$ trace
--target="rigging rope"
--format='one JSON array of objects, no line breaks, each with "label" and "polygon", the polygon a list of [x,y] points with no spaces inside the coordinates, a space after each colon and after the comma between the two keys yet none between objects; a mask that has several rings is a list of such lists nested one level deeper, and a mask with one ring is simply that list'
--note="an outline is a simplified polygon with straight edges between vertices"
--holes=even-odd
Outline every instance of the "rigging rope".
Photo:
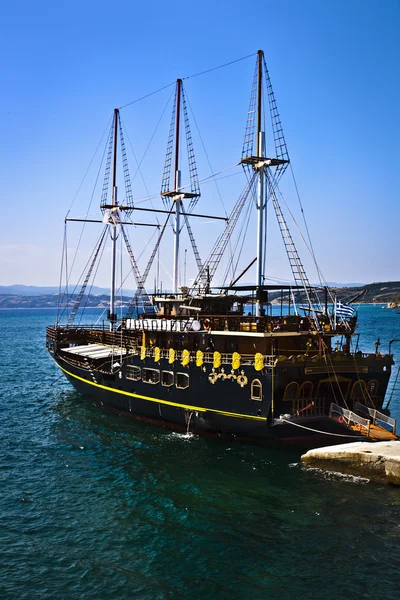
[{"label": "rigging rope", "polygon": [[141,97],[118,108],[121,110],[125,108],[141,101],[145,99],[162,91],[163,90],[175,85],[176,82],[174,81],[160,88]]},{"label": "rigging rope", "polygon": [[253,53],[248,55],[221,65],[216,67],[211,68],[207,70],[182,78],[184,80],[185,80],[206,74],[219,69],[224,68],[231,65],[247,59],[256,55],[256,53]]},{"label": "rigging rope", "polygon": [[[182,78],[182,80],[185,80],[197,77],[211,72],[226,67],[244,60],[251,57],[257,53],[253,53],[248,55],[221,65]],[[139,102],[168,88],[176,85],[176,81],[174,81],[153,91],[126,104],[119,107],[120,110]]]},{"label": "rigging rope", "polygon": [[[246,237],[247,230],[249,225],[251,214],[252,203],[249,202],[243,221],[242,226],[240,230],[233,250],[231,253],[230,259],[226,268],[225,274],[222,283],[223,286],[225,286],[228,278],[230,269],[232,270],[232,275],[231,282],[235,277],[241,255],[241,254]],[[242,238],[241,246],[239,251],[237,252],[241,238]],[[236,263],[234,266],[234,259],[236,255],[237,257]]]},{"label": "rigging rope", "polygon": [[[60,271],[59,284],[57,309],[56,324],[58,324],[59,318],[59,314],[61,303],[61,294],[62,280],[64,261],[64,253],[66,256],[66,229],[67,225],[65,221],[64,223],[64,234],[63,238],[62,257]],[[65,295],[65,290],[62,298],[63,300]]]},{"label": "rigging rope", "polygon": [[[203,181],[210,179],[214,182],[225,216],[228,217],[228,215],[222,196],[221,192],[217,183],[216,175],[220,173],[214,174],[209,156],[205,146],[204,141],[202,136],[188,96],[186,92],[187,100],[196,129],[207,161],[209,167],[212,174],[208,177],[198,181],[199,185]],[[229,246],[230,260],[233,261],[233,257],[231,244],[231,240],[229,240],[228,245]],[[235,167],[230,167],[224,170],[219,172],[221,173]]]},{"label": "rigging rope", "polygon": [[[84,175],[74,197],[70,206],[67,212],[66,217],[68,217],[69,213],[70,213],[78,195],[82,186],[91,166],[100,146],[103,140],[106,133],[109,129],[111,120],[111,118],[110,118],[97,146],[95,151],[91,159]],[[102,160],[104,159],[104,151]]]},{"label": "rigging rope", "polygon": [[79,326],[82,322],[83,317],[89,301],[89,297],[92,291],[93,286],[96,279],[99,267],[102,260],[102,259],[106,245],[105,243],[102,247],[100,256],[98,262],[97,260],[97,264],[90,288],[86,294],[86,300],[83,307],[79,321]]}]

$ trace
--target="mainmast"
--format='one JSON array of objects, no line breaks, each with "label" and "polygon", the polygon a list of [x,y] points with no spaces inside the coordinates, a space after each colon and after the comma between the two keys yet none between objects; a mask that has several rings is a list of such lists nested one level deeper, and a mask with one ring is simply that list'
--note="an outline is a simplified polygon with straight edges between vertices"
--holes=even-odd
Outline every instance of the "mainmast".
[{"label": "mainmast", "polygon": [[[274,191],[279,179],[289,162],[287,151],[276,103],[264,57],[264,52],[260,49],[257,53],[257,62],[254,76],[241,162],[247,168],[251,167],[257,178],[257,236],[256,315],[260,316],[262,311],[264,276],[263,270],[265,258],[265,214],[267,193],[274,195]],[[266,82],[266,88],[270,109],[271,123],[276,156],[268,158],[265,153],[265,131],[263,131],[263,74]],[[254,136],[255,138],[255,151],[253,152]],[[275,168],[275,173],[270,169]],[[268,190],[268,181],[270,182]]]},{"label": "mainmast", "polygon": [[175,203],[175,227],[174,232],[175,236],[174,241],[173,276],[173,293],[178,293],[179,265],[179,248],[180,226],[180,211],[182,200],[179,191],[181,184],[181,173],[179,169],[179,152],[180,130],[180,118],[181,92],[182,80],[177,78],[176,99],[177,97],[176,106],[175,141],[174,179],[174,192],[173,199]]},{"label": "mainmast", "polygon": [[113,165],[111,213],[110,217],[111,235],[111,249],[112,253],[111,260],[111,275],[110,298],[110,308],[108,317],[110,322],[110,330],[112,331],[116,322],[117,318],[115,311],[115,285],[116,263],[116,251],[117,229],[117,196],[117,186],[116,182],[117,168],[117,137],[119,118],[119,109],[114,109],[114,128],[113,151]]},{"label": "mainmast", "polygon": [[[186,224],[197,263],[201,270],[202,264],[189,223],[188,217],[196,204],[200,194],[196,164],[185,95],[181,79],[177,79],[176,86],[175,100],[172,115],[163,176],[161,194],[165,206],[169,212],[174,212],[174,245],[173,268],[173,292],[178,294],[179,286],[179,257],[180,235],[182,228]],[[183,117],[183,128],[185,132],[188,160],[188,173],[190,181],[190,192],[185,185],[185,191],[182,190],[180,160],[181,117]],[[183,199],[190,199],[189,205],[183,210]],[[174,175],[171,179],[171,170]]]},{"label": "mainmast", "polygon": [[257,91],[257,116],[256,139],[256,155],[260,160],[256,163],[254,168],[258,171],[257,194],[257,207],[258,215],[257,238],[257,276],[256,283],[258,291],[256,305],[256,315],[260,316],[261,312],[260,299],[260,295],[261,287],[264,283],[263,271],[264,257],[264,216],[265,200],[264,185],[265,179],[264,174],[265,168],[265,164],[262,159],[264,156],[264,133],[262,130],[262,80],[263,50],[258,50],[258,68]]}]

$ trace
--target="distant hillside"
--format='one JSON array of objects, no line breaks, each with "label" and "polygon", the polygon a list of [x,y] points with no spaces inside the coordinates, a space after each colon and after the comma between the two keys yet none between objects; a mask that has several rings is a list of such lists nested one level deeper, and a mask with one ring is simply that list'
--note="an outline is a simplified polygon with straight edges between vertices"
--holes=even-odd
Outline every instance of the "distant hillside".
[{"label": "distant hillside", "polygon": [[[337,287],[335,286],[329,288],[336,296],[340,300],[345,302],[349,301],[363,290],[368,290],[365,295],[359,298],[355,303],[367,303],[386,304],[390,302],[396,302],[400,300],[400,282],[381,282],[362,285]],[[269,295],[271,301],[274,302],[280,301],[280,292],[274,292]],[[283,296],[283,302],[289,302],[289,295]]]},{"label": "distant hillside", "polygon": [[[368,284],[364,286],[344,287],[337,287],[331,288],[336,294],[337,298],[343,301],[347,301],[358,293],[363,289],[368,288],[368,293],[359,300],[364,303],[379,303],[386,304],[390,302],[397,302],[400,298],[400,282],[382,282]],[[25,293],[19,294],[3,293],[0,285],[0,308],[57,308],[58,304],[58,293],[37,294],[35,293],[29,295]],[[93,293],[86,297],[82,304],[91,307],[108,308],[109,298],[107,293],[99,294]],[[131,299],[130,295],[124,295],[122,299],[122,305],[128,305]],[[279,293],[270,293],[270,300],[278,297]],[[70,304],[71,306],[76,298],[76,294],[70,298]],[[121,306],[121,300],[119,297],[116,304]],[[26,289],[30,286],[20,286]]]},{"label": "distant hillside", "polygon": [[359,300],[364,303],[381,303],[396,302],[400,297],[400,282],[381,282],[377,283],[372,283],[359,287],[333,288],[332,289],[340,300],[346,300],[354,296],[363,289],[367,288],[368,292]]},{"label": "distant hillside", "polygon": [[[15,308],[19,309],[24,308],[58,308],[58,294],[31,295],[33,296],[22,295],[0,294],[0,308],[6,309]],[[108,308],[110,299],[109,295],[104,294],[100,295],[89,295],[82,300],[81,305],[93,308]],[[123,296],[121,305],[121,298],[116,299],[116,306],[127,306],[132,298],[128,296]],[[72,306],[77,296],[76,294],[70,297],[69,305]]]},{"label": "distant hillside", "polygon": [[[27,296],[41,296],[45,295],[58,294],[59,290],[58,286],[29,286],[17,284],[7,286],[0,286],[0,295]],[[110,289],[94,286],[91,289],[91,293],[95,295],[102,294],[110,294]],[[75,291],[75,285],[69,285],[69,294]],[[125,294],[129,295],[135,293],[131,290],[124,290]]]},{"label": "distant hillside", "polygon": [[[0,285],[0,295],[25,296],[40,296],[58,294],[59,290],[59,286],[36,286],[17,284],[6,286]],[[342,288],[351,288],[365,285],[361,283],[344,283],[328,282],[329,287]],[[102,295],[110,293],[110,289],[96,286],[94,286],[90,289],[90,293],[94,295]],[[128,296],[134,296],[134,290],[124,289],[124,294]],[[75,285],[69,284],[69,293],[76,292]],[[250,285],[254,285],[254,282],[246,282]]]},{"label": "distant hillside", "polygon": [[[34,297],[32,296],[57,295],[59,291],[58,286],[29,286],[23,285],[16,284],[8,286],[0,286],[0,295],[25,296]],[[106,294],[110,292],[107,289],[94,286],[91,290],[93,294]],[[75,286],[71,285],[69,287],[69,291],[71,294],[74,290]]]}]

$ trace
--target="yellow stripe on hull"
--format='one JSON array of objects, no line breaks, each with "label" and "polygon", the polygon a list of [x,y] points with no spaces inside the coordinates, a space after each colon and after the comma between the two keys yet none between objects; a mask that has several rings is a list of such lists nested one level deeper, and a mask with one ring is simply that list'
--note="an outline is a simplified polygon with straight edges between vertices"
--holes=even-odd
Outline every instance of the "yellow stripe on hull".
[{"label": "yellow stripe on hull", "polygon": [[165,400],[150,397],[122,390],[118,390],[111,387],[102,385],[85,379],[68,371],[56,363],[61,370],[68,375],[78,380],[95,387],[115,393],[148,401],[185,409],[193,411],[204,412],[211,412],[230,417],[262,421],[268,420],[264,417],[235,413],[214,409],[182,404]]}]

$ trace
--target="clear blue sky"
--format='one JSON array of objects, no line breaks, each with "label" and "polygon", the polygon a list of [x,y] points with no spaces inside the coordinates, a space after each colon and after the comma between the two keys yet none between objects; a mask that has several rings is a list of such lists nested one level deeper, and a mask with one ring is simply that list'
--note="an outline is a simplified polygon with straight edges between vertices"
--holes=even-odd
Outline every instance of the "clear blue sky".
[{"label": "clear blue sky", "polygon": [[[190,2],[149,0],[143,3],[124,0],[114,4],[100,0],[16,2],[3,4],[0,31],[2,92],[0,96],[2,141],[0,145],[2,218],[0,226],[0,284],[55,285],[58,281],[64,218],[113,110],[165,84],[263,49],[268,63],[300,192],[319,264],[327,280],[345,282],[400,280],[398,265],[399,208],[400,2],[396,0],[282,1],[265,0],[248,6],[237,0]],[[251,58],[222,70],[185,82],[186,90],[215,173],[239,161],[255,58]],[[120,112],[137,157],[141,157],[169,97],[170,89]],[[148,191],[153,195],[159,191],[170,115],[168,107],[142,168]],[[290,278],[279,239],[271,224],[268,274],[272,276]],[[239,174],[219,184],[228,213],[245,181]],[[214,185],[204,185],[198,210],[224,212]],[[206,256],[219,225],[198,223],[196,231],[202,256]],[[98,164],[72,209],[74,216],[84,216]],[[210,173],[198,135],[193,126],[201,178]],[[137,254],[150,233],[136,230],[130,234]],[[250,234],[241,266],[254,256],[254,236]],[[172,270],[168,245],[163,254],[165,286],[169,285],[167,272]],[[140,198],[146,193],[138,176],[133,191]],[[294,191],[288,186],[288,203],[298,213]],[[307,266],[312,263],[300,243],[299,249]],[[108,268],[100,276],[99,284],[106,285]],[[90,213],[95,214],[100,200],[97,194]],[[91,247],[83,245],[83,261]]]}]

